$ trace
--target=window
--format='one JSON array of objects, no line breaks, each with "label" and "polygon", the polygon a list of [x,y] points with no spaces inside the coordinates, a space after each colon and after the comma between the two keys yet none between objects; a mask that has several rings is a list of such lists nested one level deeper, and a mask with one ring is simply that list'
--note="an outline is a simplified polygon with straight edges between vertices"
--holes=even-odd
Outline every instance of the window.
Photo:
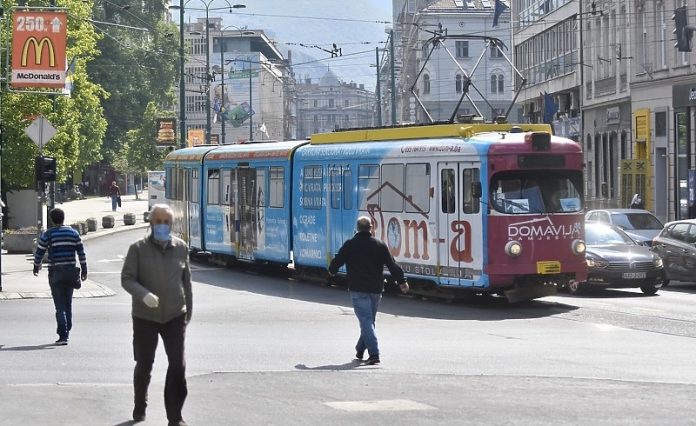
[{"label": "window", "polygon": [[405,196],[407,200],[405,211],[409,213],[420,212],[429,212],[430,206],[429,196],[430,178],[430,164],[425,163],[421,164],[406,164],[406,175]]},{"label": "window", "polygon": [[316,108],[318,107],[318,100],[314,99],[316,100],[313,100],[313,107]]},{"label": "window", "polygon": [[479,175],[479,169],[475,168],[470,169],[464,169],[462,175],[463,189],[462,187],[463,212],[466,214],[474,214],[479,212],[480,208],[479,198],[473,197],[473,183],[480,182]]},{"label": "window", "polygon": [[383,211],[394,212],[402,212],[404,201],[404,164],[386,164],[382,166],[380,201],[380,206]]},{"label": "window", "polygon": [[308,209],[320,209],[322,206],[322,166],[305,166],[302,181],[302,188],[303,194],[301,200],[301,205]]},{"label": "window", "polygon": [[667,114],[664,110],[660,112],[655,112],[655,136],[663,136],[663,137],[667,135],[667,131],[666,127],[667,125],[666,121]]},{"label": "window", "polygon": [[500,49],[493,45],[491,45],[490,48],[490,58],[503,58],[503,55]]},{"label": "window", "polygon": [[333,99],[329,99],[328,102],[328,107],[330,108],[334,108],[335,106],[335,100]]},{"label": "window", "polygon": [[200,190],[199,169],[192,169],[191,176],[192,176],[191,199],[192,203],[199,203],[200,194]]},{"label": "window", "polygon": [[469,56],[469,42],[467,41],[457,41],[455,42],[456,50],[456,57],[459,58],[468,58]]},{"label": "window", "polygon": [[441,201],[442,213],[450,214],[455,212],[456,193],[455,184],[455,173],[453,169],[443,169],[441,172]]},{"label": "window", "polygon": [[496,94],[503,94],[504,92],[504,75],[502,74],[495,74],[495,73],[491,75],[491,93]]},{"label": "window", "polygon": [[185,189],[188,182],[186,178],[187,177],[186,173],[186,169],[177,169],[177,196],[176,200],[185,200]]},{"label": "window", "polygon": [[425,60],[428,56],[430,50],[429,49],[429,45],[427,42],[423,44],[421,55],[422,53],[422,59]]},{"label": "window", "polygon": [[165,198],[169,199],[173,199],[173,190],[172,192],[173,182],[172,169],[173,168],[169,167],[165,169]]},{"label": "window", "polygon": [[497,91],[498,86],[497,79],[498,78],[497,74],[492,74],[491,77],[491,93],[495,94]]},{"label": "window", "polygon": [[423,77],[423,93],[425,94],[429,94],[430,92],[430,78],[428,74],[424,74]]},{"label": "window", "polygon": [[504,92],[504,76],[503,74],[499,74],[498,77],[498,94],[503,94]]},{"label": "window", "polygon": [[284,207],[284,167],[270,167],[270,185],[269,194],[270,198],[269,207],[274,208],[280,208]]},{"label": "window", "polygon": [[220,205],[220,169],[209,169],[208,171],[207,200],[208,205]]},{"label": "window", "polygon": [[332,167],[329,171],[329,176],[330,180],[329,185],[329,194],[331,202],[331,208],[336,209],[340,208],[341,182],[341,170]]},{"label": "window", "polygon": [[352,209],[352,196],[353,192],[352,187],[352,172],[349,170],[343,170],[343,183],[342,187],[343,191],[343,199],[344,209],[348,210]]},{"label": "window", "polygon": [[344,100],[344,107],[349,107],[350,103],[348,99]]},{"label": "window", "polygon": [[360,203],[360,210],[367,210],[368,206],[373,205],[379,205],[379,199],[380,195],[377,191],[379,183],[379,165],[360,165],[358,172],[358,192]]},{"label": "window", "polygon": [[461,93],[462,91],[462,76],[459,74],[458,73],[455,77],[455,89],[456,93]]},{"label": "window", "polygon": [[678,223],[673,226],[669,232],[669,237],[672,239],[683,242],[686,242],[688,238],[687,237],[690,224],[686,223]]}]

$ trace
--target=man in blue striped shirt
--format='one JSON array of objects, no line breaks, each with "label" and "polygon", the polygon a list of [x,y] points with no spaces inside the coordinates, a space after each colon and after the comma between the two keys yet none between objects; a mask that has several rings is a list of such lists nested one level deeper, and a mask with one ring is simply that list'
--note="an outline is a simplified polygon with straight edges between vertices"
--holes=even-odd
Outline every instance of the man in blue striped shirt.
[{"label": "man in blue striped shirt", "polygon": [[59,337],[55,344],[60,345],[67,345],[70,331],[72,327],[72,307],[73,287],[52,282],[52,269],[56,266],[76,267],[75,254],[78,255],[81,268],[81,280],[85,281],[87,277],[87,267],[84,249],[79,233],[70,227],[64,225],[64,210],[56,208],[51,210],[49,214],[55,226],[42,233],[35,252],[33,274],[37,276],[45,253],[48,249],[49,283],[56,311],[57,331]]}]

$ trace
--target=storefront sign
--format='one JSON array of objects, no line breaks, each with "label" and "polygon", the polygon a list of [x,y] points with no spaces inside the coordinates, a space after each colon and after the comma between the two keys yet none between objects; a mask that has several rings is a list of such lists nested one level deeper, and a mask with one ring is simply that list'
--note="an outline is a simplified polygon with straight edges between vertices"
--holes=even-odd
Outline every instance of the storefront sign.
[{"label": "storefront sign", "polygon": [[620,107],[610,107],[612,108],[607,108],[606,113],[606,123],[609,124],[619,124],[620,120]]},{"label": "storefront sign", "polygon": [[159,118],[156,122],[157,127],[156,142],[157,146],[168,146],[176,144],[176,118]]},{"label": "storefront sign", "polygon": [[686,85],[676,85],[672,87],[673,107],[679,107],[696,106],[696,84],[690,84]]},{"label": "storefront sign", "polygon": [[12,41],[12,63],[11,86],[22,88],[63,88],[65,84],[66,72],[66,43],[67,15],[65,11],[54,11],[16,10],[13,16]]}]

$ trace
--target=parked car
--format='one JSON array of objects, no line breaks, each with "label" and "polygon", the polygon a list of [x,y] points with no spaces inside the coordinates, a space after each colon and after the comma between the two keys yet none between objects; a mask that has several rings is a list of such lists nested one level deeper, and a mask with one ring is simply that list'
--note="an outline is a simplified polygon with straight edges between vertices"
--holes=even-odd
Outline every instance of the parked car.
[{"label": "parked car", "polygon": [[654,237],[656,237],[664,227],[660,220],[647,210],[635,209],[600,209],[598,210],[591,210],[586,213],[585,218],[586,221],[595,221],[620,227],[627,234],[638,243],[643,245],[650,246]]},{"label": "parked car", "polygon": [[643,293],[647,295],[655,294],[662,284],[664,276],[662,259],[648,247],[639,244],[618,227],[596,222],[585,222],[586,261],[588,268],[588,280],[584,283],[573,283],[568,285],[568,289],[571,294],[576,294],[590,287],[613,288],[640,288]]},{"label": "parked car", "polygon": [[652,248],[654,252],[662,257],[665,267],[665,284],[668,284],[670,280],[680,280],[693,282],[696,278],[696,219],[688,219],[667,223],[661,233],[654,239]]}]

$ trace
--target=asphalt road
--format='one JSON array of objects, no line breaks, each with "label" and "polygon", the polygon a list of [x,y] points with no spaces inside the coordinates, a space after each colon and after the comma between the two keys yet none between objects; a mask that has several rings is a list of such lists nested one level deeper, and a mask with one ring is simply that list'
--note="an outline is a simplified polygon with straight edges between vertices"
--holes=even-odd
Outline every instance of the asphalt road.
[{"label": "asphalt road", "polygon": [[[352,360],[357,325],[346,290],[199,263],[194,265],[194,312],[187,336],[187,373],[190,394],[183,413],[190,425],[270,424],[547,424],[696,424],[696,404],[692,403],[696,387],[696,284],[677,283],[649,298],[634,290],[596,292],[583,297],[557,296],[511,306],[497,297],[480,297],[464,303],[450,303],[399,296],[385,296],[377,323],[383,363],[375,367],[362,366]],[[50,346],[56,338],[52,302],[38,299],[0,301],[0,424],[127,425],[132,408],[132,364],[130,297],[120,288],[120,269],[128,244],[143,233],[135,230],[87,242],[90,278],[115,290],[117,296],[74,301],[74,326],[69,347]],[[147,425],[166,424],[162,394],[167,359],[160,345],[153,377]]]}]

